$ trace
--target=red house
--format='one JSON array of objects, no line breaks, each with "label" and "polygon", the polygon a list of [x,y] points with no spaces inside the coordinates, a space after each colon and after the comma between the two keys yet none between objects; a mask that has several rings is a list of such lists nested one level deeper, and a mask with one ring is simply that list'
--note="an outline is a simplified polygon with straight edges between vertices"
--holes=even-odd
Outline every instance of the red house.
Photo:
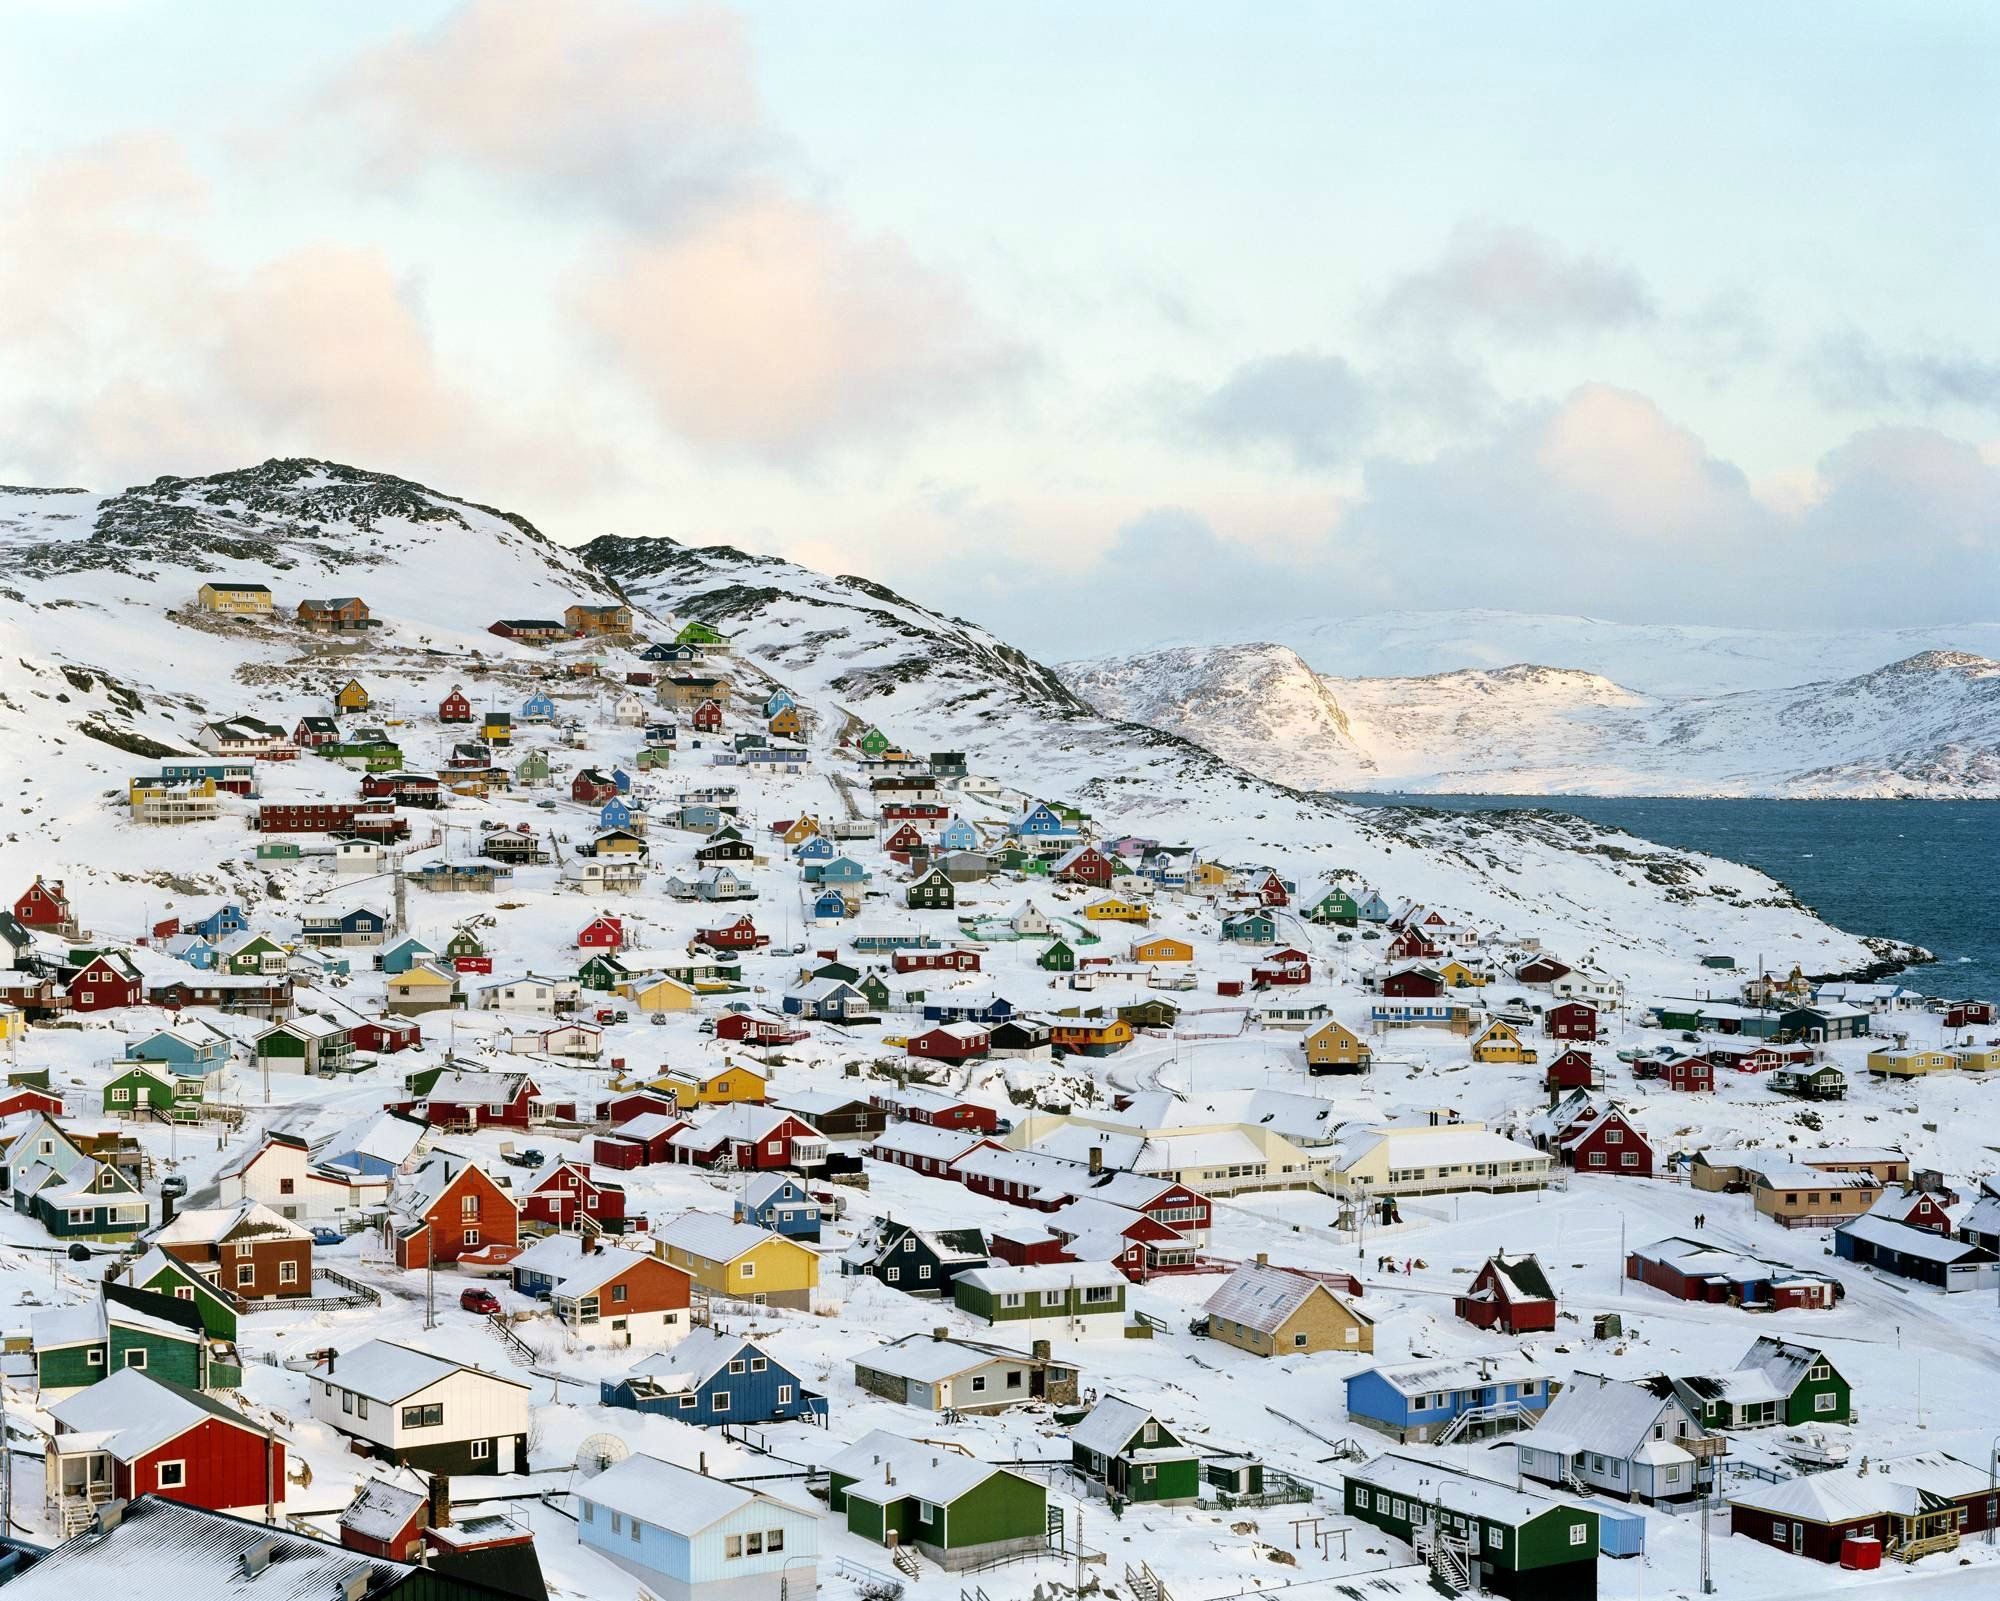
[{"label": "red house", "polygon": [[1275,871],[1266,870],[1262,878],[1256,882],[1255,892],[1261,904],[1267,907],[1281,907],[1289,904],[1289,892]]},{"label": "red house", "polygon": [[72,1012],[93,1012],[142,1004],[144,999],[143,979],[128,958],[117,952],[105,952],[98,955],[66,981],[64,986]]},{"label": "red house", "polygon": [[573,1158],[562,1158],[532,1180],[520,1208],[522,1217],[565,1230],[576,1226],[580,1217],[589,1217],[607,1232],[621,1235],[632,1225],[627,1216],[625,1191],[618,1183],[593,1177],[589,1166]]},{"label": "red house", "polygon": [[672,1097],[652,1089],[639,1089],[619,1093],[598,1104],[596,1111],[598,1119],[615,1126],[648,1113],[660,1113],[673,1114],[676,1110],[676,1103]]},{"label": "red house", "polygon": [[728,1012],[716,1020],[714,1032],[717,1039],[768,1046],[796,1043],[810,1037],[810,1031],[789,1017],[765,1011]]},{"label": "red house", "polygon": [[906,853],[927,849],[927,841],[913,823],[905,821],[883,841],[883,848],[892,853]]},{"label": "red house", "polygon": [[377,1054],[393,1054],[418,1047],[423,1042],[420,1027],[414,1020],[383,1016],[353,1025],[349,1030],[350,1039],[356,1049]]},{"label": "red house", "polygon": [[88,1458],[108,1458],[111,1498],[122,1501],[148,1495],[209,1511],[261,1515],[268,1502],[282,1508],[287,1488],[284,1443],[248,1418],[201,1395],[155,1378],[138,1367],[125,1367],[50,1408],[57,1425],[48,1450],[69,1469],[83,1468],[89,1481]]},{"label": "red house", "polygon": [[899,974],[934,971],[969,972],[981,972],[981,956],[977,951],[957,949],[902,949],[894,952],[892,958],[893,970]]},{"label": "red house", "polygon": [[24,927],[62,934],[73,934],[78,926],[61,881],[46,881],[38,875],[32,884],[14,904],[13,915]]},{"label": "red house", "polygon": [[1569,966],[1549,956],[1538,956],[1522,964],[1515,969],[1514,978],[1522,984],[1547,986],[1572,971]]},{"label": "red house", "polygon": [[611,777],[594,768],[584,768],[578,772],[572,780],[571,791],[573,801],[586,805],[600,807],[618,794],[617,785]]},{"label": "red house", "polygon": [[1399,961],[1420,959],[1436,961],[1442,954],[1441,947],[1417,929],[1405,929],[1394,937],[1385,947],[1385,956],[1392,961]]},{"label": "red house", "polygon": [[667,1111],[647,1111],[616,1123],[608,1134],[598,1136],[593,1140],[592,1157],[594,1164],[623,1171],[672,1161],[672,1137],[691,1126],[686,1119]]},{"label": "red house", "polygon": [[1594,1041],[1597,1035],[1597,1011],[1583,1002],[1570,1001],[1549,1008],[1544,1017],[1546,1036],[1556,1039]]},{"label": "red house", "polygon": [[722,709],[716,701],[709,699],[697,706],[690,716],[690,724],[696,731],[710,733],[719,731],[723,720]]},{"label": "red house", "polygon": [[990,1046],[990,1033],[984,1026],[968,1023],[938,1025],[925,1032],[909,1036],[906,1050],[908,1055],[925,1059],[960,1063],[986,1056]]},{"label": "red house", "polygon": [[441,700],[438,707],[438,718],[441,723],[450,724],[471,723],[474,719],[474,711],[469,701],[455,685],[450,693]]},{"label": "red house", "polygon": [[1948,1238],[1954,1235],[1954,1223],[1944,1201],[1938,1196],[1929,1192],[1889,1189],[1871,1210],[1871,1215],[1885,1217],[1908,1226],[1928,1230]]},{"label": "red house", "polygon": [[[370,1556],[415,1564],[422,1551],[424,1530],[430,1519],[430,1499],[424,1492],[380,1479],[365,1479],[338,1523],[341,1546]],[[434,1478],[431,1485],[449,1497],[448,1480]]]},{"label": "red house", "polygon": [[329,744],[338,743],[341,737],[339,726],[334,718],[316,715],[300,716],[292,734],[292,742],[301,749],[316,749]]},{"label": "red house", "polygon": [[1715,1088],[1714,1066],[1705,1057],[1690,1056],[1665,1062],[1660,1069],[1659,1076],[1669,1090],[1680,1092],[1712,1092]]},{"label": "red house", "polygon": [[771,944],[770,937],[759,933],[751,916],[745,913],[728,925],[698,930],[695,939],[718,950],[759,950]]},{"label": "red house", "polygon": [[1644,1178],[1653,1177],[1654,1157],[1649,1143],[1619,1110],[1611,1107],[1564,1130],[1555,1142],[1562,1159],[1578,1171]]},{"label": "red house", "polygon": [[711,1168],[730,1158],[738,1170],[778,1169],[814,1165],[824,1161],[827,1145],[825,1135],[803,1119],[779,1109],[732,1103],[701,1125],[686,1129],[673,1136],[670,1144],[676,1161]]},{"label": "red house", "polygon": [[65,1114],[65,1105],[61,1097],[46,1090],[29,1086],[17,1086],[0,1091],[0,1120],[22,1112],[38,1112],[53,1118],[59,1118]]},{"label": "red house", "polygon": [[1266,953],[1252,966],[1251,977],[1253,984],[1268,986],[1292,986],[1309,984],[1313,975],[1309,954],[1295,947],[1284,947]]},{"label": "red house", "polygon": [[1094,845],[1084,844],[1071,849],[1050,868],[1050,876],[1058,881],[1078,883],[1108,889],[1114,876],[1114,866]]},{"label": "red house", "polygon": [[399,1178],[392,1189],[384,1230],[397,1267],[418,1270],[432,1262],[453,1263],[467,1253],[498,1247],[510,1251],[518,1247],[518,1210],[511,1196],[475,1164],[446,1152],[434,1152],[413,1172]]},{"label": "red house", "polygon": [[1381,980],[1381,993],[1386,997],[1413,999],[1437,998],[1443,996],[1446,986],[1442,976],[1434,970],[1419,965],[1399,969],[1388,974]]},{"label": "red house", "polygon": [[1547,1065],[1545,1073],[1545,1087],[1552,1089],[1566,1090],[1579,1089],[1592,1089],[1598,1086],[1599,1076],[1590,1051],[1571,1046],[1557,1054]]},{"label": "red house", "polygon": [[578,933],[576,944],[580,949],[621,950],[625,944],[625,935],[621,918],[606,916],[597,916]]},{"label": "red house", "polygon": [[534,1081],[525,1073],[485,1072],[450,1069],[440,1072],[424,1098],[425,1116],[433,1127],[476,1129],[491,1127],[527,1129],[539,1091]]},{"label": "red house", "polygon": [[869,1095],[871,1106],[907,1121],[936,1127],[990,1134],[998,1131],[998,1113],[994,1108],[923,1087],[877,1090]]},{"label": "red house", "polygon": [[1454,1308],[1456,1316],[1483,1329],[1499,1329],[1512,1336],[1554,1330],[1558,1309],[1555,1293],[1534,1255],[1509,1256],[1503,1253],[1489,1258],[1465,1292],[1455,1297]]}]

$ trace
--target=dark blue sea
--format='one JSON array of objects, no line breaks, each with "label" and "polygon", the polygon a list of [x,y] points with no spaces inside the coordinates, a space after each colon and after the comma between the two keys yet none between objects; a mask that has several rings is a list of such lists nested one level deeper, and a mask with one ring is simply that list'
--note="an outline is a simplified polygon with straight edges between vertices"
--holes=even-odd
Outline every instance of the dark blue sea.
[{"label": "dark blue sea", "polygon": [[1545,797],[1352,793],[1340,797],[1357,803],[1409,805],[1454,810],[1547,809],[1571,814],[1671,846],[1703,851],[1752,865],[1782,882],[1826,920],[1847,931],[1911,941],[1937,954],[1938,964],[1913,971],[1905,981],[1943,996],[2000,999],[2000,802]]}]

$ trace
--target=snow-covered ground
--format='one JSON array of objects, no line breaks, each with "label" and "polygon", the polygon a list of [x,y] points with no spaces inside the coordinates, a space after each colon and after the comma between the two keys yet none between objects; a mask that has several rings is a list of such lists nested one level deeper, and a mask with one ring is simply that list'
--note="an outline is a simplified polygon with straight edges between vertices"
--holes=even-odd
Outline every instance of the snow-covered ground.
[{"label": "snow-covered ground", "polygon": [[[319,861],[258,862],[240,811],[176,830],[134,827],[118,803],[125,777],[150,765],[101,737],[185,744],[205,717],[249,710],[289,726],[351,674],[363,680],[413,768],[435,769],[456,737],[432,713],[454,682],[480,705],[511,707],[546,686],[578,730],[523,729],[512,754],[545,748],[560,771],[632,760],[638,734],[612,722],[610,685],[550,672],[588,650],[529,651],[483,633],[487,621],[630,594],[648,637],[665,637],[669,614],[704,617],[738,637],[729,730],[749,729],[770,685],[785,684],[810,713],[812,766],[793,778],[709,765],[684,737],[674,769],[635,780],[657,811],[683,789],[736,783],[759,895],[748,908],[778,946],[842,952],[857,929],[961,934],[956,914],[900,910],[888,857],[866,840],[851,847],[877,877],[858,924],[809,925],[804,890],[768,825],[804,813],[846,816],[844,780],[867,781],[839,740],[868,722],[917,750],[960,749],[1007,793],[955,795],[962,816],[992,831],[1030,794],[1079,801],[1103,836],[1138,831],[1304,879],[1344,869],[1486,930],[1504,930],[1623,977],[1638,998],[1713,988],[1697,956],[1715,950],[1828,972],[1872,959],[1859,937],[1823,925],[1752,870],[1546,819],[1408,818],[1319,804],[1152,729],[1098,718],[1047,671],[988,635],[876,588],[734,553],[605,541],[576,556],[481,508],[313,468],[161,490],[139,508],[131,538],[102,538],[89,501],[17,495],[0,504],[2,763],[14,805],[0,839],[0,884],[63,877],[87,929],[115,941],[234,899],[257,928],[288,937],[300,909],[390,904],[386,881],[339,883]],[[2000,1361],[1993,1309],[1844,1271],[1850,1294],[1836,1311],[1774,1318],[1679,1304],[1619,1278],[1620,1248],[1689,1229],[1774,1259],[1824,1267],[1827,1237],[1764,1224],[1741,1198],[1697,1196],[1674,1184],[1583,1178],[1543,1195],[1425,1199],[1396,1231],[1352,1238],[1331,1198],[1302,1193],[1245,1195],[1219,1205],[1213,1252],[1357,1273],[1383,1361],[1510,1348],[1451,1317],[1449,1296],[1493,1249],[1537,1252],[1564,1298],[1564,1322],[1530,1351],[1552,1374],[1694,1372],[1733,1364],[1758,1334],[1785,1331],[1824,1345],[1856,1386],[1856,1455],[1935,1447],[1984,1463]],[[568,1487],[578,1444],[594,1432],[719,1475],[803,1472],[872,1427],[954,1441],[985,1457],[1067,1460],[1064,1435],[1040,1410],[949,1424],[859,1391],[850,1364],[882,1340],[939,1326],[978,1333],[963,1314],[836,1273],[839,1251],[876,1214],[931,1227],[988,1225],[1020,1215],[950,1184],[873,1163],[847,1217],[827,1232],[820,1307],[734,1318],[831,1399],[830,1428],[772,1427],[760,1451],[678,1423],[595,1405],[597,1380],[624,1370],[628,1355],[569,1345],[545,1320],[520,1324],[539,1358],[518,1362],[440,1275],[436,1327],[428,1327],[421,1278],[395,1272],[365,1235],[326,1257],[386,1292],[380,1308],[245,1318],[246,1397],[311,1471],[287,1502],[329,1527],[364,1467],[307,1416],[305,1378],[284,1364],[318,1348],[396,1337],[529,1379],[536,1398],[530,1474],[473,1488],[532,1525],[555,1594],[627,1599],[636,1583],[577,1547],[569,1520],[539,1496]],[[1151,1036],[1103,1062],[983,1064],[957,1077],[1001,1113],[1072,1099],[1084,1072],[1105,1092],[1160,1086],[1193,1096],[1267,1085],[1327,1099],[1343,1119],[1440,1106],[1503,1124],[1543,1104],[1534,1069],[1472,1065],[1463,1039],[1417,1031],[1376,1042],[1383,1058],[1366,1079],[1308,1079],[1295,1033],[1246,1025],[1217,1040]],[[1205,1443],[1246,1449],[1318,1486],[1328,1527],[1342,1526],[1330,1442],[1351,1434],[1341,1383],[1363,1360],[1335,1354],[1261,1361],[1188,1332],[1217,1278],[1197,1275],[1135,1287],[1131,1303],[1166,1324],[1156,1337],[1065,1346],[1089,1389],[1139,1399]],[[1883,1088],[1858,1073],[1859,1045],[1830,1048],[1856,1081],[1852,1100],[1810,1113],[1735,1075],[1712,1097],[1672,1096],[1633,1082],[1612,1051],[1657,1040],[1624,1015],[1599,1053],[1619,1099],[1662,1153],[1710,1144],[1890,1144],[1965,1181],[1991,1171],[1995,1084],[1960,1075]],[[1213,1601],[1398,1564],[1410,1551],[1360,1526],[1330,1559],[1294,1548],[1289,1511],[1110,1513],[1052,1467],[1051,1495],[1072,1510],[1121,1595],[1123,1563],[1144,1557],[1181,1601]],[[426,1048],[331,1082],[235,1073],[244,1131],[137,1129],[158,1168],[201,1188],[265,1126],[325,1134],[401,1093],[403,1074],[449,1052],[476,1066],[529,1066],[547,1099],[597,1099],[612,1071],[503,1054],[501,1036],[543,1020],[475,1012],[425,1020]],[[497,973],[576,970],[575,933],[599,910],[625,916],[638,946],[677,948],[719,911],[644,893],[587,898],[550,867],[520,869],[497,896],[409,896],[409,931],[436,945],[475,919]],[[1760,1599],[1879,1589],[1956,1598],[2000,1589],[2000,1567],[1983,1544],[1885,1576],[1844,1575],[1717,1534],[1717,1594]],[[361,593],[387,626],[351,653],[280,622],[213,623],[186,615],[202,571],[269,582],[286,608],[305,594]],[[47,1065],[82,1127],[95,1126],[110,1061],[163,1016],[141,1008],[35,1028],[13,1048],[19,1065]],[[568,802],[566,782],[414,814],[409,868],[474,845],[483,824],[526,824],[568,848],[590,836],[594,814]],[[24,1216],[0,1210],[0,1304],[13,1331],[38,1307],[84,1299],[105,1262],[71,1263]],[[900,1059],[879,1029],[821,1029],[777,1059],[773,1090],[862,1088]],[[985,940],[982,973],[927,986],[1000,993],[1029,1008],[1105,1005],[1156,994],[1132,979],[1077,993],[1034,966],[1035,944]],[[1690,1516],[1657,1513],[1644,1560],[1600,1563],[1602,1591],[1618,1598],[1695,1593],[1700,1534]],[[700,1029],[704,1011],[607,1028],[604,1056],[631,1077],[735,1057]],[[1380,947],[1284,914],[1279,935],[1313,954],[1316,997],[1351,1024],[1366,1016],[1360,966]],[[1163,897],[1152,929],[1193,943],[1200,990],[1170,998],[1211,1007],[1252,953],[1220,942],[1217,906]],[[732,1181],[679,1167],[622,1174],[635,1211],[729,1210]],[[965,888],[957,914],[1006,916],[1026,901],[1074,919],[1085,896],[1043,881],[998,880]],[[353,796],[353,771],[311,758],[260,768],[267,798]],[[375,1012],[383,989],[363,950],[353,979],[299,992],[299,1006],[345,1017]],[[745,959],[746,1000],[772,1002],[808,959],[769,953]],[[1041,1563],[979,1576],[993,1601],[1071,1577]],[[653,824],[653,881],[686,866],[698,837]],[[43,1527],[38,1473],[21,1457],[13,1513],[30,1536]],[[880,1570],[886,1554],[827,1523],[824,1550]],[[16,1431],[47,1423],[17,1375],[7,1398]],[[1471,1446],[1445,1459],[1510,1475],[1508,1453]],[[913,1596],[949,1598],[962,1583],[926,1565]],[[449,1140],[506,1172],[492,1134]],[[588,1141],[537,1128],[544,1152],[583,1152]],[[1622,1313],[1625,1335],[1594,1342],[1593,1313]],[[1410,1274],[1375,1271],[1384,1253],[1426,1264]],[[1748,1435],[1734,1455],[1762,1462],[1772,1446]],[[823,1594],[854,1593],[826,1561]],[[640,664],[606,649],[607,675]]]}]

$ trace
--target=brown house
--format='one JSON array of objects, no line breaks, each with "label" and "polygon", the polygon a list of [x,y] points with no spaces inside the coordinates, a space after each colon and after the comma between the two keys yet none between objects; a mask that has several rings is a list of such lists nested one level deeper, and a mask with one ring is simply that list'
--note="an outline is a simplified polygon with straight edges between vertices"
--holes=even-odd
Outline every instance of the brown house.
[{"label": "brown house", "polygon": [[304,599],[298,605],[296,615],[299,623],[306,628],[323,632],[341,632],[367,629],[373,625],[370,608],[360,597],[347,596],[322,599]]},{"label": "brown house", "polygon": [[229,1295],[243,1301],[310,1295],[313,1282],[313,1243],[309,1232],[257,1200],[247,1199],[227,1207],[191,1210],[172,1217],[149,1236],[150,1242],[177,1259],[194,1267]]},{"label": "brown house", "polygon": [[1213,1338],[1260,1356],[1337,1351],[1372,1354],[1374,1347],[1373,1321],[1337,1293],[1330,1279],[1356,1294],[1360,1285],[1345,1274],[1311,1273],[1272,1266],[1261,1254],[1254,1263],[1242,1263],[1207,1302],[1208,1332]]},{"label": "brown house", "polygon": [[565,625],[572,634],[587,636],[630,633],[634,624],[631,607],[620,604],[593,605],[573,604],[566,608],[564,616]]}]

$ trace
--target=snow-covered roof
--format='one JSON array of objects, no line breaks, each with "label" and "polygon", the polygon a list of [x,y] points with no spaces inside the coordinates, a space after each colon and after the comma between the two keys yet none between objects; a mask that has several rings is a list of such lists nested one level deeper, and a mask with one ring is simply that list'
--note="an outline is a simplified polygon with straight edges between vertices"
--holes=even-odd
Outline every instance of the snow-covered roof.
[{"label": "snow-covered roof", "polygon": [[1969,1256],[1985,1254],[1982,1247],[1876,1215],[1862,1215],[1840,1225],[1835,1232],[1903,1255],[1941,1264],[1957,1263]]},{"label": "snow-covered roof", "polygon": [[1808,1474],[1774,1484],[1750,1483],[1729,1497],[1730,1503],[1823,1525],[1838,1525],[1864,1519],[1885,1511],[1917,1512],[1925,1495],[1958,1498],[1988,1490],[1988,1472],[1942,1452],[1923,1452],[1861,1466]]},{"label": "snow-covered roof", "polygon": [[729,1262],[751,1250],[782,1237],[755,1225],[700,1211],[689,1211],[656,1228],[653,1235],[656,1240],[714,1262]]},{"label": "snow-covered roof", "polygon": [[1119,1396],[1107,1395],[1099,1399],[1087,1415],[1070,1429],[1071,1443],[1106,1457],[1116,1456],[1125,1445],[1155,1414]]},{"label": "snow-covered roof", "polygon": [[102,1435],[97,1446],[120,1460],[131,1461],[164,1444],[208,1418],[217,1417],[259,1433],[259,1426],[217,1399],[158,1380],[142,1370],[128,1367],[119,1369],[67,1399],[51,1404],[49,1412],[67,1432]]},{"label": "snow-covered roof", "polygon": [[558,1233],[543,1238],[512,1259],[510,1266],[513,1270],[544,1275],[555,1281],[552,1292],[555,1296],[572,1299],[590,1295],[639,1262],[660,1261],[649,1254],[599,1242],[595,1249],[586,1251],[580,1236]]},{"label": "snow-covered roof", "polygon": [[1123,1287],[1127,1281],[1120,1269],[1107,1263],[1057,1263],[1053,1264],[991,1266],[959,1275],[954,1283],[968,1283],[996,1295],[1010,1293],[1078,1288]]},{"label": "snow-covered roof", "polygon": [[1570,1503],[1561,1503],[1498,1482],[1391,1452],[1377,1457],[1351,1473],[1350,1477],[1417,1501],[1511,1525],[1522,1524]]},{"label": "snow-covered roof", "polygon": [[1402,1395],[1415,1395],[1433,1391],[1468,1390],[1500,1385],[1543,1381],[1548,1375],[1525,1358],[1510,1352],[1489,1357],[1455,1360],[1435,1360],[1374,1369],[1375,1375]]},{"label": "snow-covered roof", "polygon": [[630,1456],[580,1485],[575,1492],[582,1499],[618,1512],[639,1522],[685,1536],[693,1536],[743,1508],[759,1502],[810,1517],[817,1515],[758,1492],[643,1454]]},{"label": "snow-covered roof", "polygon": [[1653,1390],[1638,1384],[1582,1373],[1573,1375],[1557,1394],[1533,1429],[1519,1438],[1525,1446],[1559,1450],[1569,1455],[1580,1449],[1627,1460],[1647,1438],[1668,1402]]},{"label": "snow-covered roof", "polygon": [[914,1441],[876,1429],[833,1458],[828,1467],[832,1473],[852,1479],[844,1493],[877,1504],[890,1504],[913,1497],[945,1507],[1005,1469],[960,1454],[944,1446]]},{"label": "snow-covered roof", "polygon": [[423,1490],[379,1478],[368,1478],[339,1519],[341,1528],[368,1539],[385,1542],[399,1534],[416,1514],[427,1505],[428,1497]]},{"label": "snow-covered roof", "polygon": [[278,1239],[304,1240],[310,1237],[307,1231],[255,1199],[246,1199],[228,1207],[184,1210],[150,1234],[149,1239],[160,1245],[217,1244],[239,1233]]},{"label": "snow-covered roof", "polygon": [[[1210,1297],[1205,1306],[1206,1313],[1268,1334],[1276,1331],[1318,1290],[1332,1291],[1319,1280],[1276,1266],[1254,1262],[1241,1264]],[[1364,1314],[1343,1302],[1349,1313],[1363,1323],[1370,1321]]]},{"label": "snow-covered roof", "polygon": [[854,1358],[857,1367],[920,1382],[934,1384],[995,1361],[1033,1362],[1029,1354],[1000,1347],[918,1333],[900,1338]]},{"label": "snow-covered roof", "polygon": [[743,1337],[718,1330],[711,1326],[692,1328],[680,1341],[668,1350],[651,1355],[634,1366],[633,1376],[646,1378],[668,1393],[694,1389],[705,1383],[728,1363],[747,1351],[760,1355],[754,1344]]},{"label": "snow-covered roof", "polygon": [[458,1372],[473,1373],[492,1382],[527,1390],[526,1384],[496,1373],[473,1368],[407,1345],[376,1339],[337,1355],[332,1372],[320,1375],[342,1388],[384,1403],[394,1403]]},{"label": "snow-covered roof", "polygon": [[411,1156],[428,1132],[427,1125],[420,1120],[384,1109],[364,1115],[320,1143],[314,1150],[315,1157],[356,1155],[372,1157],[399,1166]]}]

